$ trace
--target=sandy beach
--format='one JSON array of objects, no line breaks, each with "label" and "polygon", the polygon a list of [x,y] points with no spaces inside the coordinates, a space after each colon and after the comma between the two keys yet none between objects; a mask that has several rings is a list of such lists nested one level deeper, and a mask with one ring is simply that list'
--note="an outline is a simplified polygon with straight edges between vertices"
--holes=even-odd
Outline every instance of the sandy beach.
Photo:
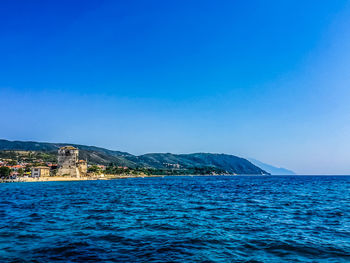
[{"label": "sandy beach", "polygon": [[4,183],[23,182],[47,182],[52,181],[50,182],[59,181],[79,181],[100,180],[112,180],[117,179],[138,178],[150,178],[154,177],[177,176],[209,176],[214,176],[212,175],[201,175],[197,174],[199,175],[115,175],[93,176],[82,177],[60,176],[51,176],[36,178],[23,178],[11,179],[7,179],[0,181],[0,183]]},{"label": "sandy beach", "polygon": [[111,180],[115,179],[132,178],[156,177],[163,177],[163,175],[152,175],[148,176],[134,175],[106,175],[102,176],[91,176],[81,177],[61,176],[51,176],[35,178],[28,177],[28,178],[7,179],[0,181],[4,183],[17,182],[37,182],[58,181],[78,181],[99,180]]}]

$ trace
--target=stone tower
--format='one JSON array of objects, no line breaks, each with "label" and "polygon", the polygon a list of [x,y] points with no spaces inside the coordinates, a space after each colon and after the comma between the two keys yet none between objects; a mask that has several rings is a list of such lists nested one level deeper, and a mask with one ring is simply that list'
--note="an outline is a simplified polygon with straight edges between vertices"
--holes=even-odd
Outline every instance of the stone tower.
[{"label": "stone tower", "polygon": [[79,177],[83,175],[86,175],[86,162],[78,160],[79,150],[76,148],[71,146],[65,146],[58,149],[58,167],[57,176],[62,176],[66,175],[74,177]]}]

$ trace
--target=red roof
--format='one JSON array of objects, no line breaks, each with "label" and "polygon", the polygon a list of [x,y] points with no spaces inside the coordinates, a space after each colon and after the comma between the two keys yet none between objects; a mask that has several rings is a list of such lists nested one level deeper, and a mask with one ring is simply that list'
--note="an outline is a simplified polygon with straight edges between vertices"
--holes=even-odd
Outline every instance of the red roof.
[{"label": "red roof", "polygon": [[23,168],[23,166],[21,165],[13,165],[15,166],[10,166],[10,168]]}]

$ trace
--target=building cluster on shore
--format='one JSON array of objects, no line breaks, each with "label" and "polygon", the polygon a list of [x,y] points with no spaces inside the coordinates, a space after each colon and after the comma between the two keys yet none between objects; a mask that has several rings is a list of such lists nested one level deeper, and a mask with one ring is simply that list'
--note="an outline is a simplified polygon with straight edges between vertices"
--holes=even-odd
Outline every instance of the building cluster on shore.
[{"label": "building cluster on shore", "polygon": [[[79,178],[79,177],[83,177],[88,175],[88,165],[86,160],[79,160],[79,151],[77,148],[70,146],[65,146],[58,149],[57,163],[45,162],[41,159],[35,159],[34,161],[30,162],[8,158],[0,159],[0,171],[4,174],[0,174],[0,177],[5,177],[11,179],[15,179],[20,177],[27,178],[35,178],[53,176],[67,176]],[[93,165],[101,171],[104,171],[106,167],[102,165]]]}]

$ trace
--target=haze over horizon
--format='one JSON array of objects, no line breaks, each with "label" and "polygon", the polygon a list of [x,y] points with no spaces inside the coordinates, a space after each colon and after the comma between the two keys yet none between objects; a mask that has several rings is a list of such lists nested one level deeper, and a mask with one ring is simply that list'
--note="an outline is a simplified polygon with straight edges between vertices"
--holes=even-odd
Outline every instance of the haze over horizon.
[{"label": "haze over horizon", "polygon": [[253,158],[280,167],[290,169],[299,174],[350,174],[350,27],[350,1],[322,2],[314,0],[296,4],[293,0],[281,1],[146,1],[31,1],[7,0],[1,2],[0,31],[0,91],[2,120],[0,138],[11,140],[27,140],[45,142],[62,142],[97,146],[137,154],[152,152],[192,153],[197,152],[224,153]]}]

